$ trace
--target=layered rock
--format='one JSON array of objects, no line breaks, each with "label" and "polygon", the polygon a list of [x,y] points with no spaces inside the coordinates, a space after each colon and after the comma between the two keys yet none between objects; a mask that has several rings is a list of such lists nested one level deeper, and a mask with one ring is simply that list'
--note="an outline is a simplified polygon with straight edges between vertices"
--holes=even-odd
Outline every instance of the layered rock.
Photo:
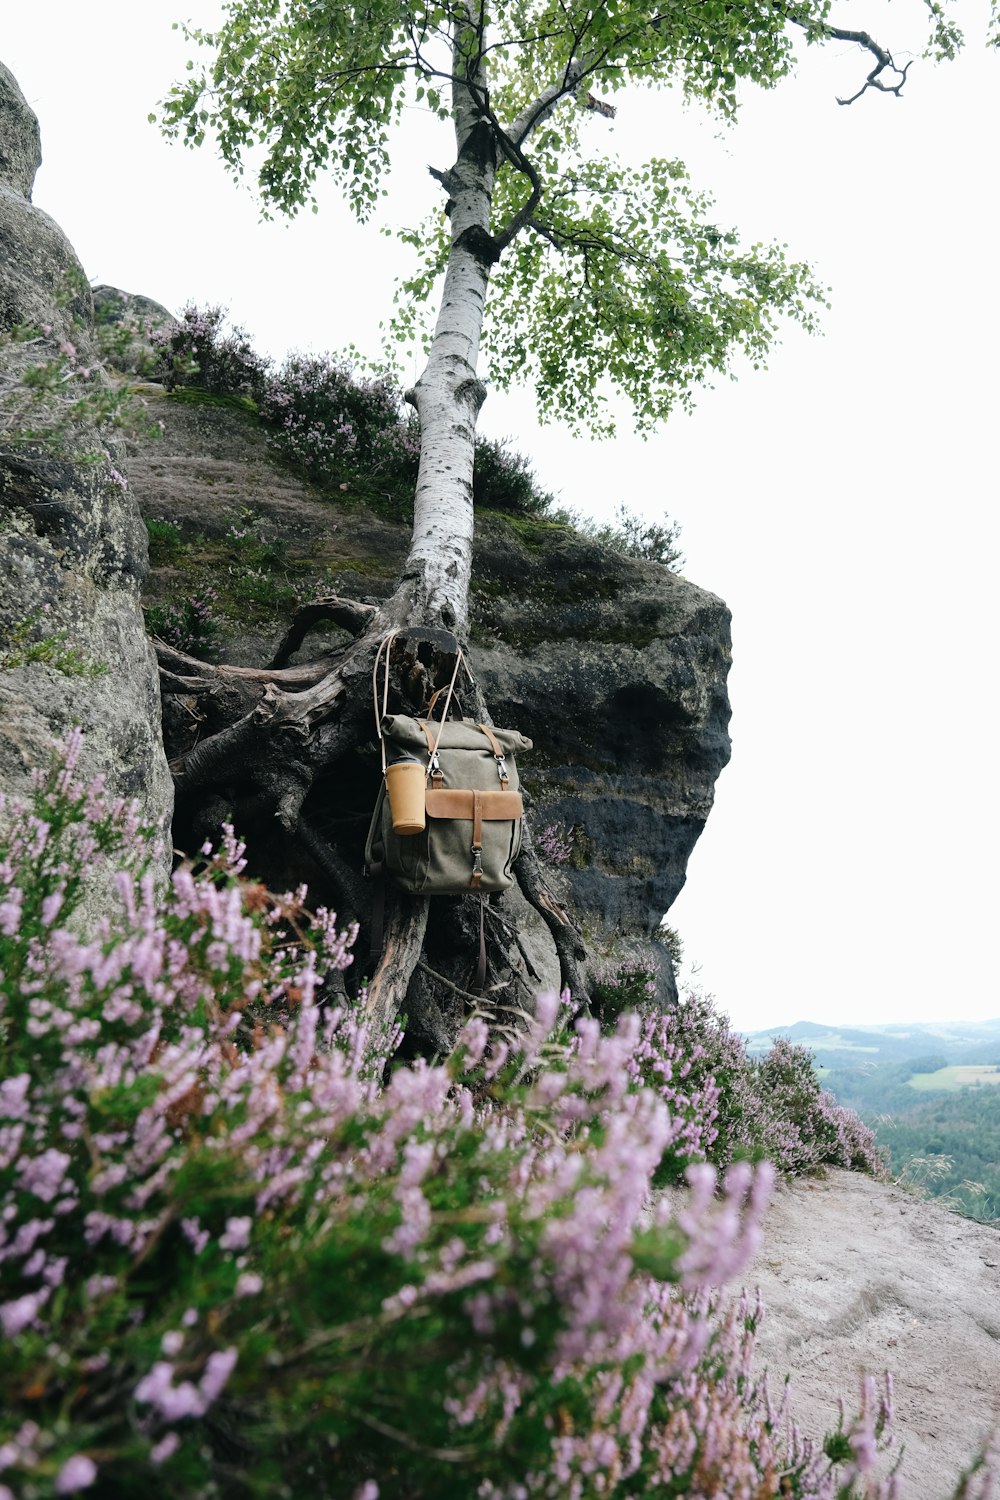
[{"label": "layered rock", "polygon": [[[74,725],[84,729],[83,775],[103,774],[112,794],[138,799],[145,820],[165,834],[172,804],[172,786],[162,747],[156,663],[146,639],[139,598],[148,563],[145,529],[122,472],[123,460],[98,431],[77,422],[63,431],[49,410],[32,417],[32,430],[43,434],[27,443],[11,400],[0,411],[0,563],[5,585],[0,600],[0,789],[13,794],[27,789],[32,768],[46,765]],[[0,344],[5,379],[12,382],[24,367],[71,355],[72,369],[95,367],[93,304],[85,275],[63,231],[30,200],[40,156],[38,124],[12,75],[0,64],[0,336],[22,330]]]},{"label": "layered rock", "polygon": [[518,526],[520,546],[511,546],[501,527],[484,526],[476,563],[480,641],[473,660],[497,721],[514,723],[533,738],[537,751],[526,775],[536,803],[536,826],[547,825],[571,850],[562,869],[575,905],[628,936],[651,938],[684,884],[687,860],[712,806],[715,780],[729,759],[727,675],[730,658],[729,613],[722,601],[657,564],[613,553],[563,527],[528,522]]}]

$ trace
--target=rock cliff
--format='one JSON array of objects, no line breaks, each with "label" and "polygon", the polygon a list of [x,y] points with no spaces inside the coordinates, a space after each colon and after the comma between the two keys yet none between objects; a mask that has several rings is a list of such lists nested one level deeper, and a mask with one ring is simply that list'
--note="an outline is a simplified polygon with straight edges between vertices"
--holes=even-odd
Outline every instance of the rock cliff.
[{"label": "rock cliff", "polygon": [[[172,786],[162,747],[156,665],[145,634],[139,598],[147,565],[146,535],[135,501],[124,485],[119,454],[111,455],[97,432],[76,425],[61,447],[43,449],[17,439],[10,402],[0,409],[0,567],[5,582],[0,602],[0,787],[8,793],[25,790],[33,767],[46,765],[73,725],[81,726],[86,736],[81,768],[85,774],[103,773],[113,794],[139,799],[145,820],[166,832],[172,803]],[[30,200],[40,156],[38,123],[10,73],[0,65],[0,356],[7,395],[25,365],[44,363],[71,346],[74,369],[95,364],[92,296],[80,265],[62,230]]]}]

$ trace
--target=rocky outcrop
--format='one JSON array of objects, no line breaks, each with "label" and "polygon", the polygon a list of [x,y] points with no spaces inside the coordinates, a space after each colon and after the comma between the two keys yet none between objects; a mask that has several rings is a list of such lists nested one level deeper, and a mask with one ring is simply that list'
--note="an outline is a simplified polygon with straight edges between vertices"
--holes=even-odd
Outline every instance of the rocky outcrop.
[{"label": "rocky outcrop", "polygon": [[517,527],[519,545],[512,545],[508,526],[484,525],[475,572],[480,638],[473,660],[497,721],[514,723],[533,738],[537,750],[526,771],[539,829],[547,825],[572,849],[562,869],[574,905],[623,934],[650,939],[684,884],[687,860],[712,806],[715,781],[729,758],[727,675],[730,658],[729,613],[722,601],[656,564],[609,552],[564,527],[528,522]]},{"label": "rocky outcrop", "polygon": [[163,305],[145,296],[126,292],[106,284],[94,284],[92,291],[96,319],[112,323],[127,321],[153,326],[169,324],[175,316]]},{"label": "rocky outcrop", "polygon": [[14,77],[4,65],[0,62],[0,185],[30,201],[36,175],[42,159],[39,125],[36,117],[27,104]]},{"label": "rocky outcrop", "polygon": [[155,373],[161,360],[161,353],[152,340],[154,331],[172,323],[174,315],[161,304],[141,295],[128,293],[106,284],[96,284],[92,289],[95,319],[111,337],[105,337],[104,359],[111,368],[133,376],[143,376]]},{"label": "rocky outcrop", "polygon": [[[15,793],[27,789],[32,768],[46,765],[73,725],[86,732],[81,768],[85,775],[104,774],[111,793],[139,800],[145,819],[166,833],[173,789],[162,749],[156,665],[145,635],[139,597],[147,567],[146,530],[121,472],[122,458],[97,431],[78,424],[62,432],[49,411],[32,421],[49,432],[28,443],[12,398],[0,410],[0,558],[4,587],[0,600],[0,789]],[[29,344],[23,332],[0,345],[5,376],[12,381],[27,364],[44,364],[71,349],[73,369],[96,365],[91,294],[81,266],[60,227],[30,202],[33,180],[40,158],[37,122],[11,74],[0,65],[0,336],[28,328],[38,331]]]},{"label": "rocky outcrop", "polygon": [[[711,807],[715,780],[728,759],[729,614],[722,602],[659,565],[607,552],[562,524],[487,513],[480,517],[473,573],[473,664],[497,722],[518,727],[535,741],[519,769],[534,804],[535,832],[550,828],[565,852],[552,877],[600,941],[660,971],[668,995],[672,982],[667,955],[655,941],[658,924],[683,885],[687,860]],[[146,394],[163,436],[138,439],[129,471],[145,516],[157,523],[147,601],[157,611],[197,594],[213,598],[217,658],[252,667],[269,660],[295,602],[323,591],[376,600],[390,593],[407,552],[408,526],[376,512],[377,494],[364,503],[322,495],[272,461],[264,432],[241,404],[181,390],[171,395],[151,387]],[[376,776],[373,763],[350,789],[349,810],[357,810],[356,861],[358,867]],[[282,563],[257,577],[253,543],[246,537],[248,509],[258,536],[285,547]],[[543,930],[531,962],[545,983],[556,972]],[[318,646],[314,637],[298,655],[305,660]],[[174,532],[160,541],[165,522]]]}]

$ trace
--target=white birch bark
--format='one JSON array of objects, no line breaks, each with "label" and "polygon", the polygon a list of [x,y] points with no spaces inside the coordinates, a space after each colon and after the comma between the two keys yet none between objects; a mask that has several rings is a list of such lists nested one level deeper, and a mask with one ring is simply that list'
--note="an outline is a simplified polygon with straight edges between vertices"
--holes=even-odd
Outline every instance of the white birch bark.
[{"label": "white birch bark", "polygon": [[[487,290],[492,261],[490,230],[495,161],[493,137],[480,117],[473,88],[458,79],[468,67],[467,34],[455,38],[453,100],[458,159],[444,181],[450,196],[451,249],[447,263],[442,298],[426,367],[410,395],[420,418],[421,452],[416,489],[412,538],[401,589],[409,621],[442,626],[463,637],[467,632],[474,521],[472,495],[475,425],[486,392],[477,377],[479,346]],[[471,82],[478,88],[486,87],[481,66]]]}]

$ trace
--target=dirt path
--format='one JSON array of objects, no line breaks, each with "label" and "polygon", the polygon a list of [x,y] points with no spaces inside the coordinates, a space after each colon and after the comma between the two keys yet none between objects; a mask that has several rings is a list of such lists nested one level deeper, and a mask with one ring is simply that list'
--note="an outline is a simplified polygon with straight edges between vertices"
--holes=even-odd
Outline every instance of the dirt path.
[{"label": "dirt path", "polygon": [[897,1443],[906,1445],[901,1469],[906,1500],[943,1500],[951,1495],[959,1475],[1000,1422],[1000,1232],[853,1173],[831,1169],[824,1178],[801,1180],[778,1190],[765,1223],[765,1241],[746,1281],[760,1286],[768,1312],[758,1338],[757,1365],[771,1371],[775,1390],[786,1372],[792,1375],[792,1412],[807,1435],[819,1436],[836,1425],[838,1395],[853,1412],[860,1376],[891,1370],[895,1379]]}]

